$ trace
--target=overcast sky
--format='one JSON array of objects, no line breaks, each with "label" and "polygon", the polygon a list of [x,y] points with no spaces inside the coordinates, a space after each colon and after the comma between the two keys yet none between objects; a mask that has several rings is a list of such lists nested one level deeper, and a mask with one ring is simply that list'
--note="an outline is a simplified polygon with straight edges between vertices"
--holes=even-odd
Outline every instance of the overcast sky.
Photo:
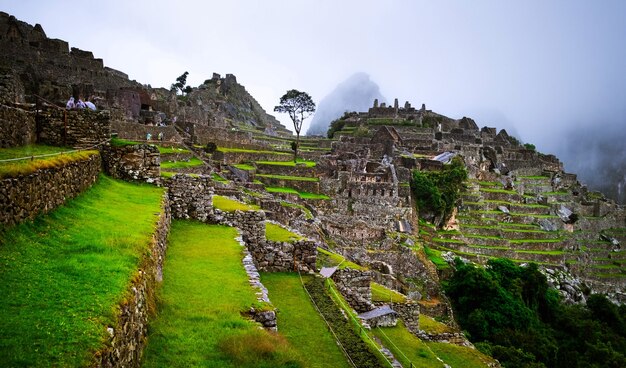
[{"label": "overcast sky", "polygon": [[415,107],[425,103],[428,108],[453,118],[473,117],[480,126],[504,127],[547,152],[554,151],[563,143],[560,131],[579,124],[605,124],[606,119],[624,124],[626,112],[626,0],[494,1],[325,0],[195,1],[148,0],[66,1],[0,0],[0,9],[30,24],[40,23],[49,37],[66,40],[73,47],[91,51],[108,66],[122,71],[141,83],[167,87],[184,71],[189,71],[188,83],[197,86],[214,73],[233,73],[269,113],[287,89],[307,90],[317,103],[339,83],[356,72],[367,72],[380,87],[382,94],[390,99],[409,100]]}]

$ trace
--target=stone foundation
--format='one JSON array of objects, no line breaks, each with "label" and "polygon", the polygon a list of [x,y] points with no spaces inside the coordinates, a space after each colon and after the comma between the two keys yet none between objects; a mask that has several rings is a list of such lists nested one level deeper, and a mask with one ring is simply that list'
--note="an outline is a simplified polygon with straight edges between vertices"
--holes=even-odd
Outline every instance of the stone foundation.
[{"label": "stone foundation", "polygon": [[100,155],[96,152],[87,159],[70,162],[62,166],[39,170],[31,174],[10,178],[0,179],[0,224],[11,226],[26,220],[33,220],[37,215],[50,212],[70,199],[75,197],[93,185],[97,179],[101,169]]},{"label": "stone foundation", "polygon": [[116,325],[107,328],[110,338],[106,342],[106,346],[96,353],[94,366],[101,367],[139,367],[146,341],[148,321],[156,312],[156,289],[157,283],[162,281],[162,268],[167,246],[167,236],[169,232],[171,220],[170,206],[167,195],[163,196],[160,217],[148,252],[144,252],[140,262],[138,271],[134,278],[125,298],[120,307]]},{"label": "stone foundation", "polygon": [[156,184],[161,184],[160,169],[160,154],[157,147],[144,144],[139,144],[135,145],[116,146],[108,145],[102,148],[104,170],[112,177],[128,181],[153,183]]}]

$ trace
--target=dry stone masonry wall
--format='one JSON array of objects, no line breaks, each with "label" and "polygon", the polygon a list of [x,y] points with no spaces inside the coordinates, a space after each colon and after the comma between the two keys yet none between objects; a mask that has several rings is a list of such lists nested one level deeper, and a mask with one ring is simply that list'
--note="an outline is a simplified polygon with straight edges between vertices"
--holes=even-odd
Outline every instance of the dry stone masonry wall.
[{"label": "dry stone masonry wall", "polygon": [[196,219],[205,223],[213,214],[212,197],[214,191],[213,182],[208,176],[193,177],[188,175],[176,175],[167,180],[165,184],[168,188],[168,193],[172,210],[172,216],[177,219]]},{"label": "dry stone masonry wall", "polygon": [[106,110],[93,111],[88,109],[76,110],[67,110],[49,107],[44,107],[36,116],[38,142],[55,146],[59,146],[81,148],[88,148],[108,141],[111,135],[110,118],[110,113]]},{"label": "dry stone masonry wall", "polygon": [[143,144],[116,146],[110,145],[103,147],[103,162],[105,171],[113,177],[129,181],[153,183],[160,184],[161,180],[160,173],[160,154],[158,148],[154,146]]},{"label": "dry stone masonry wall", "polygon": [[35,128],[35,115],[19,107],[4,105],[0,105],[0,148],[15,147],[34,143],[36,139]]},{"label": "dry stone masonry wall", "polygon": [[108,327],[109,338],[106,342],[106,346],[95,354],[96,366],[108,368],[119,367],[139,367],[146,342],[148,324],[149,320],[156,312],[156,286],[162,279],[162,270],[167,244],[167,236],[169,232],[171,221],[170,207],[167,195],[164,195],[158,220],[149,251],[144,252],[136,275],[131,284],[124,302],[120,305],[116,325]]},{"label": "dry stone masonry wall", "polygon": [[31,174],[0,180],[0,224],[7,225],[13,225],[26,220],[31,220],[40,214],[49,212],[61,205],[68,199],[75,197],[90,187],[97,179],[101,169],[100,156],[97,152],[85,159],[73,161],[62,166],[39,170]]}]

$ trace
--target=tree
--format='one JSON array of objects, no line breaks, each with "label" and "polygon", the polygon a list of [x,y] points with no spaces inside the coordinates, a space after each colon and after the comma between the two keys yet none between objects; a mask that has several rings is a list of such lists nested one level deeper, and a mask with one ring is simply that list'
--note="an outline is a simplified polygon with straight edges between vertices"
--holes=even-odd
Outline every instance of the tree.
[{"label": "tree", "polygon": [[310,116],[315,111],[316,107],[311,97],[308,93],[292,89],[280,98],[279,105],[274,108],[274,112],[284,113],[288,113],[290,118],[292,121],[296,135],[296,139],[294,153],[294,163],[297,159],[299,144],[299,138],[303,121]]},{"label": "tree", "polygon": [[183,95],[192,91],[192,87],[190,86],[186,86],[186,80],[189,73],[186,71],[180,76],[176,79],[176,83],[171,84],[171,90],[174,92],[178,93],[179,90]]}]

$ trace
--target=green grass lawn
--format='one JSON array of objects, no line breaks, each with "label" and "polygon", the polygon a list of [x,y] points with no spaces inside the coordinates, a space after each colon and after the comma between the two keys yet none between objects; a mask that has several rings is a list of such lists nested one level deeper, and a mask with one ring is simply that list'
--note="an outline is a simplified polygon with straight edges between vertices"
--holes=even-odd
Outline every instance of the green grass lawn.
[{"label": "green grass lawn", "polygon": [[319,178],[313,177],[290,176],[286,175],[280,175],[262,174],[258,174],[255,176],[260,177],[269,178],[282,180],[301,181],[319,182]]},{"label": "green grass lawn", "polygon": [[183,168],[196,167],[204,165],[203,161],[196,158],[197,157],[193,157],[186,161],[165,161],[160,164],[162,169],[178,169]]},{"label": "green grass lawn", "polygon": [[[292,161],[255,161],[256,164],[261,165],[270,165],[287,166],[294,167],[296,166],[296,162]],[[298,166],[302,165],[308,167],[313,167],[317,164],[313,161],[311,161],[299,159],[297,161]]]},{"label": "green grass lawn", "polygon": [[242,248],[235,239],[237,233],[234,228],[218,225],[208,225],[195,222],[174,220],[172,224],[167,255],[164,266],[164,279],[159,294],[158,316],[150,325],[148,342],[142,367],[302,367],[298,356],[281,335],[270,334],[242,316],[241,312],[249,309],[256,301],[255,293],[249,284],[248,278],[242,265]]},{"label": "green grass lawn", "polygon": [[279,225],[265,221],[265,231],[266,239],[270,241],[279,242],[293,242],[304,239],[303,237],[297,234],[290,231]]},{"label": "green grass lawn", "polygon": [[330,367],[350,367],[320,315],[316,311],[302,286],[298,275],[293,273],[262,273],[262,283],[269,289],[269,296],[273,303],[278,309],[278,325],[281,332],[296,349],[310,367],[317,367],[321,368]]},{"label": "green grass lawn", "polygon": [[228,180],[223,178],[223,177],[216,173],[213,173],[211,174],[212,180],[223,183],[227,183],[229,182]]},{"label": "green grass lawn", "polygon": [[291,188],[283,187],[264,187],[268,193],[280,193],[295,194],[299,195],[303,199],[314,199],[327,200],[331,198],[323,194],[319,194],[304,192],[300,192],[295,189]]},{"label": "green grass lawn", "polygon": [[339,266],[339,270],[347,267],[358,270],[364,270],[364,267],[352,262],[347,260],[342,256],[338,254],[330,252],[324,249],[317,247],[318,253],[317,262],[319,267],[330,267]]},{"label": "green grass lawn", "polygon": [[390,303],[388,302],[399,303],[406,303],[406,296],[394,290],[392,290],[384,286],[374,282],[370,282],[370,286],[371,284],[372,301],[377,302],[383,302]]},{"label": "green grass lawn", "polygon": [[213,206],[217,209],[228,212],[233,212],[237,210],[244,211],[250,211],[259,210],[260,208],[259,206],[246,204],[236,200],[226,197],[218,195],[214,195],[212,198],[213,202]]},{"label": "green grass lawn", "polygon": [[252,153],[265,154],[286,155],[291,155],[290,153],[273,151],[263,150],[242,149],[238,148],[230,148],[220,147],[216,150],[225,153],[233,152],[234,153]]},{"label": "green grass lawn", "polygon": [[232,165],[232,166],[241,170],[250,171],[255,170],[255,167],[249,164],[234,164],[236,165]]},{"label": "green grass lawn", "polygon": [[410,367],[412,362],[412,367],[441,367],[444,365],[437,358],[441,359],[444,363],[449,365],[453,368],[470,368],[487,367],[488,363],[492,363],[493,359],[483,354],[477,350],[469,348],[446,343],[424,342],[409,332],[400,321],[397,326],[393,327],[377,328],[372,330],[375,335],[393,352],[395,357],[402,363],[404,367]]},{"label": "green grass lawn", "polygon": [[142,253],[148,249],[159,213],[163,189],[148,185],[131,184],[101,176],[91,189],[47,215],[5,230],[0,237],[0,365],[10,367],[88,366],[94,352],[101,348],[108,335],[106,328],[115,325],[118,307],[125,297],[132,279],[136,273]]},{"label": "green grass lawn", "polygon": [[190,151],[189,150],[185,148],[171,147],[167,147],[157,146],[158,149],[161,154],[166,154],[185,153],[190,153]]},{"label": "green grass lawn", "polygon": [[422,313],[420,313],[419,320],[419,328],[427,333],[431,334],[435,334],[450,333],[454,332],[451,328],[443,323],[437,321],[433,318]]},{"label": "green grass lawn", "polygon": [[99,154],[97,150],[82,151],[69,153],[61,153],[72,150],[71,148],[57,147],[42,145],[27,145],[22,147],[4,148],[0,149],[0,160],[28,157],[43,155],[52,155],[52,156],[12,161],[0,162],[0,178],[11,177],[15,177],[21,175],[27,175],[38,170],[62,166],[68,163],[86,159],[91,156]]}]

